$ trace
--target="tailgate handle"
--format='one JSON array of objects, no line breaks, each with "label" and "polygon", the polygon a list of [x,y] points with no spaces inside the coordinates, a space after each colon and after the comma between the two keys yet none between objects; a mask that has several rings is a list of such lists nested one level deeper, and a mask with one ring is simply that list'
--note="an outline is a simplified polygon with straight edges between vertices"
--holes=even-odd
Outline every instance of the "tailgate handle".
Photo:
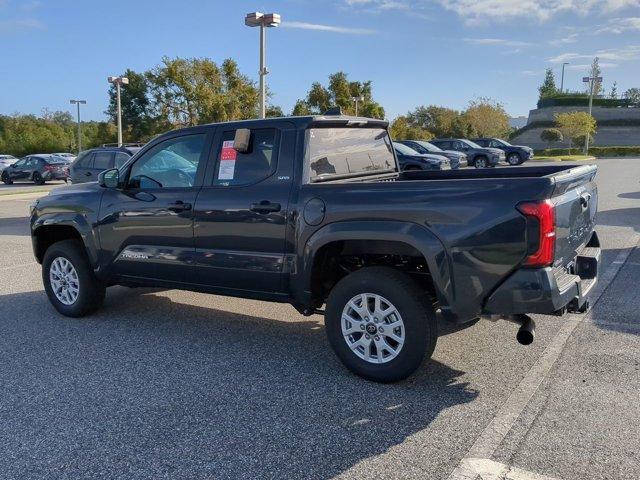
[{"label": "tailgate handle", "polygon": [[580,203],[583,211],[587,209],[591,198],[591,194],[587,193],[585,193],[580,196]]}]

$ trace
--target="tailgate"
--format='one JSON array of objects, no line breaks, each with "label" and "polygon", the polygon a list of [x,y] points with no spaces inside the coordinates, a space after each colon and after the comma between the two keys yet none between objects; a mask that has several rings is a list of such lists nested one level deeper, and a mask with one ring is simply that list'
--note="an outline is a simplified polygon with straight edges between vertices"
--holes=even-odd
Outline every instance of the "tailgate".
[{"label": "tailgate", "polygon": [[597,167],[593,165],[578,167],[552,175],[555,184],[551,200],[555,204],[556,224],[556,242],[554,266],[566,266],[573,262],[579,252],[589,240],[594,229],[597,209],[597,187],[595,181]]}]

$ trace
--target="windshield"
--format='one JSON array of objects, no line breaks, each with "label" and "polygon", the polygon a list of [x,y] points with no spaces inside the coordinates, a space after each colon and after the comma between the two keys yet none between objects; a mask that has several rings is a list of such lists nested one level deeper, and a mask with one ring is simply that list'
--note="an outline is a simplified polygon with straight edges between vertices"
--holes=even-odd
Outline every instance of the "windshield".
[{"label": "windshield", "polygon": [[469,140],[463,139],[462,138],[461,142],[473,148],[479,149],[484,148],[479,145]]},{"label": "windshield", "polygon": [[52,156],[45,160],[49,164],[66,164],[66,162],[64,159],[56,158]]},{"label": "windshield", "polygon": [[509,142],[499,139],[497,139],[493,141],[499,145],[506,146],[512,146]]},{"label": "windshield", "polygon": [[308,181],[313,182],[323,181],[335,177],[346,177],[395,171],[395,160],[391,147],[391,143],[387,130],[380,128],[312,128],[307,131],[307,140],[305,162],[307,169]]},{"label": "windshield", "polygon": [[416,143],[420,145],[424,148],[430,152],[443,152],[443,150],[436,146],[426,141],[416,141]]},{"label": "windshield", "polygon": [[407,146],[403,144],[398,143],[394,143],[393,145],[397,152],[398,152],[405,155],[416,155],[419,153],[418,152]]}]

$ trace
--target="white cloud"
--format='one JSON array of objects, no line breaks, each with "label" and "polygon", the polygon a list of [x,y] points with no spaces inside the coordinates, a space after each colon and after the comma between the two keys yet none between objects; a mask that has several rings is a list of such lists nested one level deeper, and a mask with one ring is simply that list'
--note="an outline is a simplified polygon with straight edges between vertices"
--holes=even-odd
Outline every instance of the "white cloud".
[{"label": "white cloud", "polygon": [[615,18],[610,20],[606,25],[599,28],[595,33],[601,34],[604,33],[616,34],[620,34],[627,31],[634,30],[640,30],[640,17],[629,17],[625,18]]},{"label": "white cloud", "polygon": [[519,47],[527,47],[532,45],[532,43],[520,41],[504,39],[494,38],[465,38],[464,41],[468,43],[480,45],[492,45],[512,47],[518,48]]},{"label": "white cloud", "polygon": [[466,23],[485,23],[489,21],[506,21],[516,18],[532,18],[538,21],[543,22],[560,13],[569,12],[584,14],[594,11],[599,12],[613,12],[632,7],[640,7],[640,0],[414,0],[410,2],[406,0],[344,0],[346,5],[359,8],[365,7],[370,10],[401,9],[412,9],[412,14],[417,10],[423,10],[437,5],[443,8],[454,12],[464,19]]},{"label": "white cloud", "polygon": [[570,62],[578,60],[590,60],[597,56],[601,60],[613,62],[616,61],[628,61],[635,60],[640,58],[640,45],[627,45],[627,46],[615,49],[603,49],[590,54],[570,53],[564,53],[548,59],[549,62],[556,63]]},{"label": "white cloud", "polygon": [[363,35],[368,35],[376,33],[375,30],[360,28],[343,27],[330,25],[303,22],[293,21],[283,21],[280,27],[287,28],[310,30],[329,32],[346,34]]},{"label": "white cloud", "polygon": [[28,30],[39,29],[43,28],[43,24],[39,20],[31,18],[24,18],[22,19],[0,20],[0,34],[4,34],[15,33],[21,31]]},{"label": "white cloud", "polygon": [[[586,71],[590,70],[591,66],[591,64],[575,64],[567,66],[567,70],[579,70]],[[604,69],[609,68],[614,68],[618,67],[618,64],[614,63],[603,62],[599,62],[599,66]]]}]

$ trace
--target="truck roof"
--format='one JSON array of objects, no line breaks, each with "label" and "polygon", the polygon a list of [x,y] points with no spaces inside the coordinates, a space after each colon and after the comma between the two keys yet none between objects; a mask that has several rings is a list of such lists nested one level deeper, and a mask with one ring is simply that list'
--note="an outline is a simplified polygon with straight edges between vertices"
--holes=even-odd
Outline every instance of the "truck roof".
[{"label": "truck roof", "polygon": [[309,115],[307,116],[296,116],[272,117],[261,119],[233,120],[234,121],[212,123],[203,125],[188,127],[175,130],[171,132],[194,130],[207,126],[221,126],[237,128],[241,128],[244,126],[256,128],[263,126],[267,126],[272,123],[285,121],[292,123],[299,129],[304,129],[316,126],[325,127],[334,126],[338,127],[345,126],[363,126],[387,128],[389,124],[388,120],[342,115]]}]

